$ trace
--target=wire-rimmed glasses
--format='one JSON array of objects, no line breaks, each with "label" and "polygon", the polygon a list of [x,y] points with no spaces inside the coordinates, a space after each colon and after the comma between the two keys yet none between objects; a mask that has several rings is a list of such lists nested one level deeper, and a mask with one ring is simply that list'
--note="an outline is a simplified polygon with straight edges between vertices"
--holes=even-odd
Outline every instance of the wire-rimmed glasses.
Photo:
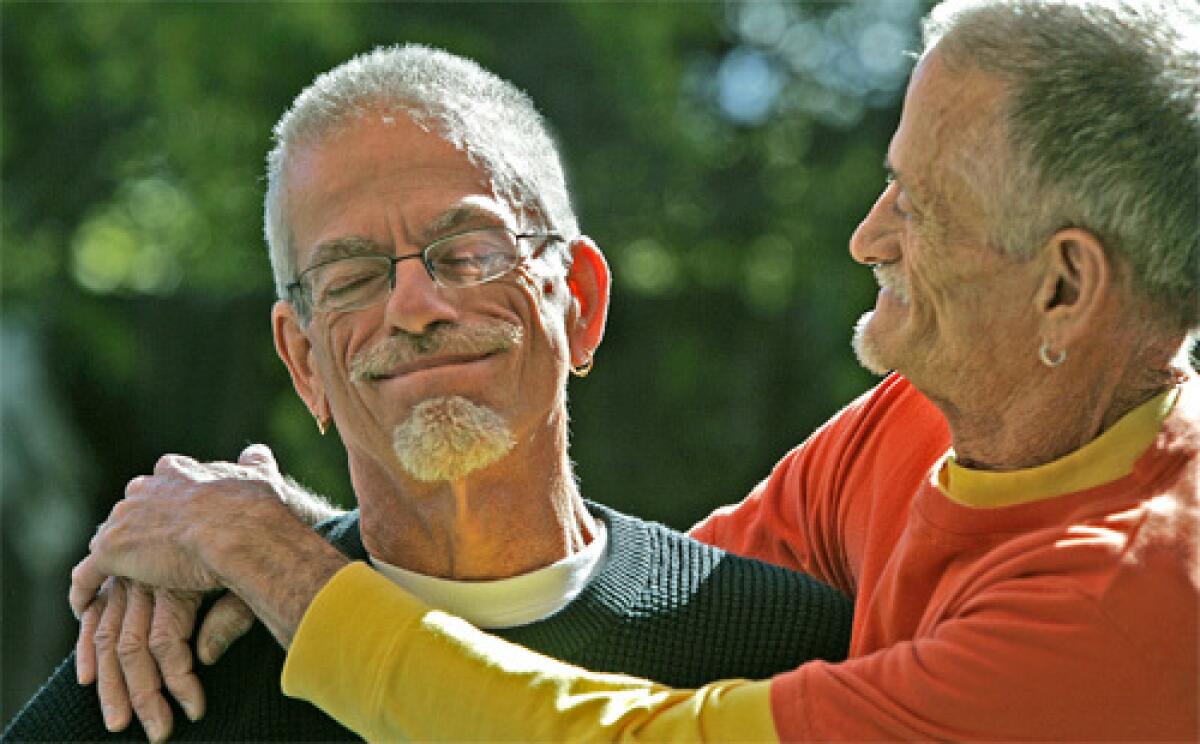
[{"label": "wire-rimmed glasses", "polygon": [[335,258],[318,263],[303,270],[287,288],[293,302],[299,301],[304,308],[322,312],[358,310],[380,302],[389,295],[395,285],[397,263],[409,259],[419,259],[430,277],[438,286],[458,288],[479,285],[501,277],[552,241],[561,240],[561,236],[553,233],[516,233],[504,227],[489,227],[469,230],[445,236],[428,244],[419,252],[397,256],[372,253]]}]

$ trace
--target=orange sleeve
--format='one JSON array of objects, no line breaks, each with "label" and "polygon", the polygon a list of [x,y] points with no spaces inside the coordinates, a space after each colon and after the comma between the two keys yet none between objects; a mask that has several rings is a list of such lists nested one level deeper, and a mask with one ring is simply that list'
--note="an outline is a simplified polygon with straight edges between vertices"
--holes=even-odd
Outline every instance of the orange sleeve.
[{"label": "orange sleeve", "polygon": [[771,699],[776,726],[782,741],[989,740],[1099,741],[1196,740],[1196,687],[1193,664],[1157,659],[1146,642],[1171,643],[1182,658],[1196,655],[1195,608],[1181,608],[1177,600],[1188,592],[1170,591],[1163,599],[1175,606],[1162,608],[1173,618],[1191,618],[1166,639],[1147,631],[1132,634],[1114,624],[1106,611],[1061,576],[1009,580],[978,595],[954,618],[941,623],[933,632],[839,664],[813,662],[773,679]]}]

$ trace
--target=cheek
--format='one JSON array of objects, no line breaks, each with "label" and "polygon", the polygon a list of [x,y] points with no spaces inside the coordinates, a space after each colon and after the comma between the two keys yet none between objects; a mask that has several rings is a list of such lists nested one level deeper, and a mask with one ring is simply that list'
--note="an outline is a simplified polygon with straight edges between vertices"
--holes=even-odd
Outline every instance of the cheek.
[{"label": "cheek", "polygon": [[908,241],[910,247],[908,264],[910,279],[918,293],[925,296],[925,301],[937,304],[943,304],[947,302],[964,287],[964,277],[961,270],[962,258],[955,255],[955,251],[938,239],[933,228],[919,227],[911,232]]},{"label": "cheek", "polygon": [[529,340],[536,345],[548,340],[551,347],[557,349],[565,346],[565,311],[567,299],[567,293],[563,281],[522,275],[519,284],[527,330],[533,336]]},{"label": "cheek", "polygon": [[322,336],[322,346],[320,350],[320,362],[324,377],[330,387],[334,389],[334,395],[341,388],[348,384],[350,365],[354,355],[369,347],[367,335],[358,332],[357,324],[351,322],[351,318],[343,317],[329,325]]}]

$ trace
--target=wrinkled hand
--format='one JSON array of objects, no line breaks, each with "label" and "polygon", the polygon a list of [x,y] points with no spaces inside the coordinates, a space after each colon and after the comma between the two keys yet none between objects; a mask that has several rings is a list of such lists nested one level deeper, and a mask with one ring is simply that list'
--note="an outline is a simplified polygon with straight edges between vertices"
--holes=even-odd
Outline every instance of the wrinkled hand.
[{"label": "wrinkled hand", "polygon": [[[85,616],[99,588],[112,575],[176,593],[162,596],[163,607],[178,607],[180,592],[201,592],[227,586],[246,604],[244,608],[234,599],[221,600],[225,613],[236,614],[238,622],[206,620],[199,637],[200,655],[211,662],[246,624],[244,610],[247,606],[286,649],[312,597],[348,560],[310,528],[313,522],[338,513],[280,474],[268,449],[258,444],[247,449],[238,463],[202,463],[175,454],[160,458],[153,475],[134,478],[126,487],[126,497],[116,505],[89,545],[91,552],[73,570],[69,600],[76,616],[87,621],[80,653],[80,679],[100,678],[116,667],[137,676],[137,685],[104,684],[102,689],[115,697],[110,702],[113,726],[127,724],[129,706],[140,713],[139,703],[126,700],[129,692],[150,690],[147,718],[160,723],[157,670],[147,670],[148,658],[158,658],[136,647],[148,647],[150,634],[164,649],[177,648],[190,633],[195,613],[194,596],[185,621],[160,621],[166,630],[155,636],[154,603],[141,601],[132,589],[110,587],[103,604]],[[88,645],[87,637],[113,644],[125,631],[117,629],[125,622],[146,636],[146,641],[130,641],[114,666]],[[190,674],[190,660],[172,655],[163,675]],[[94,637],[106,615],[110,619],[99,639]],[[109,610],[108,605],[119,594],[119,607]],[[141,638],[135,630],[129,630],[129,638]]]},{"label": "wrinkled hand", "polygon": [[151,741],[164,741],[173,727],[173,715],[160,689],[165,685],[193,721],[204,713],[204,695],[198,679],[192,672],[191,652],[186,640],[190,637],[201,595],[152,589],[123,579],[108,579],[98,597],[84,613],[76,654],[77,673],[81,684],[96,682],[106,727],[111,731],[125,730],[135,713]]},{"label": "wrinkled hand", "polygon": [[[113,731],[125,730],[135,713],[150,738],[156,741],[167,739],[173,726],[173,716],[162,690],[164,685],[192,721],[204,715],[205,701],[202,687],[193,671],[189,644],[203,593],[157,589],[123,579],[109,578],[82,616],[76,656],[77,677],[81,685],[96,682],[106,726]],[[268,447],[254,444],[243,451],[236,466],[225,463],[202,464],[172,456],[161,458],[153,474],[160,482],[148,484],[136,478],[129,488],[170,487],[181,479],[208,482],[225,478],[264,482],[282,500],[294,505],[292,510],[315,522],[336,512],[323,501],[282,476]],[[214,663],[231,643],[253,627],[254,615],[238,596],[228,592],[217,600],[204,619],[197,637],[197,655],[204,664]],[[88,588],[82,585],[76,593],[85,594]]]},{"label": "wrinkled hand", "polygon": [[[124,730],[135,713],[151,740],[166,740],[173,726],[172,712],[161,690],[164,685],[193,722],[203,716],[205,708],[203,689],[193,671],[189,643],[202,597],[201,593],[155,589],[123,579],[109,578],[92,604],[83,613],[76,648],[76,668],[79,684],[98,682],[97,689],[107,728],[112,731]],[[197,638],[197,652],[202,663],[213,664],[233,641],[245,634],[253,625],[254,615],[241,599],[229,592],[217,600],[206,615]],[[245,479],[262,479],[279,493],[286,482],[278,470],[269,449],[258,444],[244,450],[238,461]],[[155,474],[166,474],[174,464],[164,458]]]},{"label": "wrinkled hand", "polygon": [[243,452],[238,464],[223,462],[202,463],[181,455],[164,455],[156,464],[153,475],[136,477],[127,484],[125,499],[117,503],[88,546],[92,552],[73,568],[69,598],[72,609],[79,619],[107,576],[124,576],[152,586],[201,592],[222,587],[219,580],[201,560],[196,550],[218,535],[220,527],[238,516],[238,501],[247,497],[279,501],[287,486],[266,446],[252,445]]},{"label": "wrinkled hand", "polygon": [[[82,617],[76,648],[76,669],[80,685],[96,683],[106,727],[111,731],[124,731],[135,713],[151,741],[168,739],[174,723],[171,710],[162,691],[163,686],[177,700],[190,720],[199,720],[205,713],[205,696],[199,681],[193,671],[190,641],[202,593],[157,590],[123,579],[109,578]],[[229,643],[247,632],[255,620],[252,612],[235,594],[228,593],[219,598],[206,615],[197,641],[199,660],[210,665],[221,655]]]}]

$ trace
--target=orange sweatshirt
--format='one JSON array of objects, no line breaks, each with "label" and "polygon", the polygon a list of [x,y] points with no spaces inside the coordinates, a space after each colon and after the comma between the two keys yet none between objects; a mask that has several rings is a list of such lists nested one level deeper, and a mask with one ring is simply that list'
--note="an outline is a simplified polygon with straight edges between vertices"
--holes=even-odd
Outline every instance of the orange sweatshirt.
[{"label": "orange sweatshirt", "polygon": [[[730,550],[810,571],[853,594],[856,603],[849,661],[839,664],[811,663],[775,678],[770,692],[774,722],[782,740],[974,739],[1197,740],[1200,668],[1198,664],[1197,449],[1200,438],[1200,384],[1187,382],[1176,403],[1174,392],[1145,404],[1084,448],[1043,467],[1005,473],[971,471],[937,457],[947,445],[940,415],[907,381],[893,375],[787,456],[744,503],[718,512],[694,529],[694,536]],[[1172,401],[1175,414],[1162,421]]]}]

